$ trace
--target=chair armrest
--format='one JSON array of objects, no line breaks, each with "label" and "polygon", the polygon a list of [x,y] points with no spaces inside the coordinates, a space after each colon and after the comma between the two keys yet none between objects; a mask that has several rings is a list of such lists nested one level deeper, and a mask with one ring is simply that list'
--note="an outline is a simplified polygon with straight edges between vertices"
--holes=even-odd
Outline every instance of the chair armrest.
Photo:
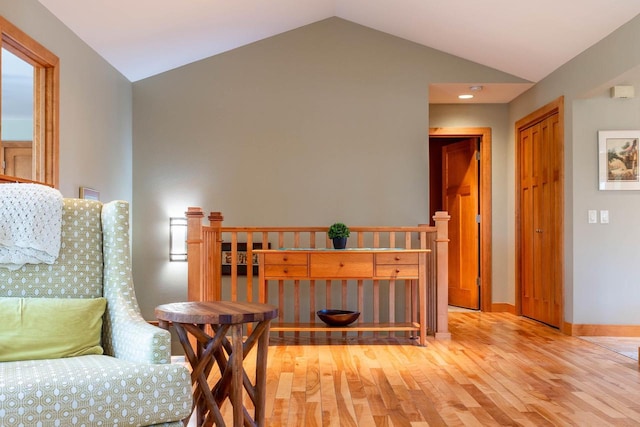
[{"label": "chair armrest", "polygon": [[126,360],[150,363],[170,363],[171,337],[169,332],[149,324],[142,318],[135,294],[132,276],[129,240],[129,206],[127,202],[114,201],[103,205],[102,215],[104,263],[103,282],[103,291],[107,304],[103,327],[103,346],[105,353]]},{"label": "chair armrest", "polygon": [[169,332],[146,322],[140,315],[123,317],[125,316],[107,316],[105,320],[109,325],[105,329],[105,339],[103,345],[106,354],[122,359],[138,363],[159,364],[171,363],[171,336]]}]

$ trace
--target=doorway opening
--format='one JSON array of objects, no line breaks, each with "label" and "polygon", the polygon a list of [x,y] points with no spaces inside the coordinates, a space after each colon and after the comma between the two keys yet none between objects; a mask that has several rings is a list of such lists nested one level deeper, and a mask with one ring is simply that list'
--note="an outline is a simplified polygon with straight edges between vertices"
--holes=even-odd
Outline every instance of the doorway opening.
[{"label": "doorway opening", "polygon": [[449,260],[449,301],[450,305],[492,312],[491,263],[491,128],[431,128],[429,140],[429,186],[430,218],[438,210],[447,210],[451,216],[449,234],[450,239]]}]

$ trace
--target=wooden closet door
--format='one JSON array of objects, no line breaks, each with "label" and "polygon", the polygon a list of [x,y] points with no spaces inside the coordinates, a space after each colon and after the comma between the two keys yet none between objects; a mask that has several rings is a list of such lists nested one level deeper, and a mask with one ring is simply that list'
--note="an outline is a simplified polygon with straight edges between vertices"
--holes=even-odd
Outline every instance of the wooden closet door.
[{"label": "wooden closet door", "polygon": [[556,327],[560,327],[562,300],[561,272],[562,268],[562,254],[560,250],[561,232],[561,188],[560,173],[561,149],[559,139],[558,115],[554,114],[521,131],[519,141],[521,151],[519,188],[520,194],[520,254],[521,306],[523,315]]}]

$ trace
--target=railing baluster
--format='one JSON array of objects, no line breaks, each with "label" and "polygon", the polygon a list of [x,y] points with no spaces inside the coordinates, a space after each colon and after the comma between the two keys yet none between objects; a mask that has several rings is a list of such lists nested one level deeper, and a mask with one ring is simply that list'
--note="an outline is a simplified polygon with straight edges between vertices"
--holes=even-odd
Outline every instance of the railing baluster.
[{"label": "railing baluster", "polygon": [[247,247],[246,258],[246,282],[247,286],[246,293],[246,299],[249,303],[253,301],[253,245],[253,232],[246,232],[246,243]]},{"label": "railing baluster", "polygon": [[238,301],[237,288],[238,284],[237,275],[237,265],[238,267],[237,258],[237,242],[237,232],[231,232],[231,301]]},{"label": "railing baluster", "polygon": [[[309,323],[314,323],[316,318],[316,313],[318,310],[316,306],[316,294],[315,296],[316,288],[316,280],[309,280]],[[309,231],[309,248],[316,248],[316,231]],[[315,332],[312,331],[310,334],[311,339],[315,337]]]}]

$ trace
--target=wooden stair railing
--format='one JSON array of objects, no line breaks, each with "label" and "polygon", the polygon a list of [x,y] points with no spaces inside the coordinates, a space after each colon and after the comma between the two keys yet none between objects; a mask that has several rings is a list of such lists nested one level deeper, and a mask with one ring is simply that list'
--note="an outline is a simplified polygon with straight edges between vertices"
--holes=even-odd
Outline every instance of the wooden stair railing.
[{"label": "wooden stair railing", "polygon": [[[258,301],[258,275],[252,266],[251,260],[257,258],[253,252],[254,248],[331,248],[331,241],[326,235],[328,227],[261,227],[257,226],[227,227],[222,225],[223,217],[220,212],[212,212],[208,217],[209,225],[203,225],[204,212],[198,207],[189,207],[186,213],[188,221],[187,243],[188,253],[188,301],[213,301],[222,299],[236,301]],[[287,286],[287,281],[278,280],[277,293],[280,321],[287,319],[288,324],[308,324],[321,322],[314,317],[316,309],[341,306],[346,309],[346,300],[354,296],[347,282],[356,282],[355,297],[361,310],[366,295],[373,303],[361,317],[368,316],[371,323],[389,324],[388,331],[402,330],[402,326],[416,321],[419,306],[416,296],[415,281],[405,280],[390,281],[344,280],[310,280],[302,286],[298,280],[293,287]],[[448,222],[450,217],[447,212],[437,212],[434,216],[435,226],[424,225],[397,227],[351,227],[350,247],[373,248],[432,249],[427,258],[427,329],[438,338],[449,338],[448,322]],[[404,300],[404,313],[396,313],[396,298],[399,294]],[[223,276],[223,242],[229,247],[224,250],[227,260]],[[324,306],[318,307],[317,296],[324,299]],[[242,260],[247,260],[246,265],[238,262],[238,254],[243,254]],[[246,255],[238,249],[246,249]]]}]

